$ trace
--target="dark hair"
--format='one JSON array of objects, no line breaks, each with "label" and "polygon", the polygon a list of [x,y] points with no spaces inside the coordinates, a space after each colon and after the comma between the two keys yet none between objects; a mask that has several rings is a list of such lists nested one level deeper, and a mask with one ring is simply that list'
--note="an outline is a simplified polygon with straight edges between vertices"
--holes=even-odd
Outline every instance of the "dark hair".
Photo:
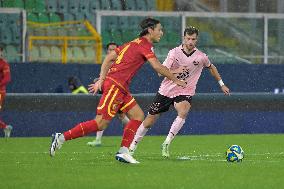
[{"label": "dark hair", "polygon": [[189,35],[193,35],[195,33],[198,37],[199,30],[196,28],[192,26],[188,26],[190,27],[185,28],[184,33],[184,37],[187,33]]},{"label": "dark hair", "polygon": [[68,78],[68,84],[70,88],[71,84],[74,88],[75,89],[81,86],[82,84],[79,78],[75,76],[72,76]]},{"label": "dark hair", "polygon": [[106,45],[106,49],[108,49],[110,45],[113,45],[118,46],[118,44],[114,42],[110,42]]},{"label": "dark hair", "polygon": [[148,30],[150,28],[154,29],[156,26],[156,25],[160,23],[160,21],[152,18],[147,18],[143,20],[142,20],[140,24],[140,26],[142,30],[139,35],[141,37],[149,33]]}]

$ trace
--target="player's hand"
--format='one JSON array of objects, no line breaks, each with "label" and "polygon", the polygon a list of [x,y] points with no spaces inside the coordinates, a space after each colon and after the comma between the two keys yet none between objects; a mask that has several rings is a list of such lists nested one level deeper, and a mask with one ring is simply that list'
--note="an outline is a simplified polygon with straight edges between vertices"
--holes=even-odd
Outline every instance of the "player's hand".
[{"label": "player's hand", "polygon": [[221,89],[225,95],[230,95],[230,91],[228,87],[225,85],[224,84],[221,88]]},{"label": "player's hand", "polygon": [[88,88],[89,93],[95,94],[100,90],[101,92],[102,85],[104,80],[99,79],[95,81],[94,79],[94,83],[90,84]]},{"label": "player's hand", "polygon": [[174,83],[182,87],[184,87],[188,84],[183,80],[176,80]]}]

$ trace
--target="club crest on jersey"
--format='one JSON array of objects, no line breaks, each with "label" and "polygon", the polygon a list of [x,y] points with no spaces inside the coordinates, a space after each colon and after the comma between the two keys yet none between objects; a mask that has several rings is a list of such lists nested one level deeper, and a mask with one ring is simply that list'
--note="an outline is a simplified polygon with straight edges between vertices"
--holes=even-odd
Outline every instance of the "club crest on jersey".
[{"label": "club crest on jersey", "polygon": [[193,63],[196,67],[199,63],[198,61],[193,61]]},{"label": "club crest on jersey", "polygon": [[123,103],[122,101],[118,100],[114,100],[113,104],[111,106],[111,111],[112,113],[116,113],[118,111],[119,105]]},{"label": "club crest on jersey", "polygon": [[111,109],[112,112],[116,112],[118,107],[118,104],[112,104]]}]

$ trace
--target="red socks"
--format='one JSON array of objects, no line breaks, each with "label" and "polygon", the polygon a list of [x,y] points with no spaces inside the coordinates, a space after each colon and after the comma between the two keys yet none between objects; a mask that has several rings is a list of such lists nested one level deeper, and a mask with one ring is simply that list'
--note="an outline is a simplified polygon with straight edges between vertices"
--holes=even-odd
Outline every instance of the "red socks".
[{"label": "red socks", "polygon": [[[66,141],[69,140],[84,136],[90,134],[90,133],[98,131],[98,126],[95,120],[91,120],[89,121],[88,121],[80,123],[73,128],[68,131],[64,132],[64,137]],[[142,122],[143,121],[134,120],[130,120],[128,124],[125,127],[122,140],[121,146],[127,147],[127,149],[130,145],[135,135],[137,130],[141,124]]]},{"label": "red socks", "polygon": [[66,141],[69,140],[84,136],[90,134],[90,133],[98,131],[98,126],[95,120],[91,120],[89,121],[88,121],[80,123],[73,128],[65,132],[64,133],[64,137]]},{"label": "red socks", "polygon": [[142,122],[143,121],[134,120],[130,120],[126,126],[125,126],[122,140],[121,145],[122,148],[123,146],[128,148],[130,145],[135,135],[137,130],[141,124]]}]

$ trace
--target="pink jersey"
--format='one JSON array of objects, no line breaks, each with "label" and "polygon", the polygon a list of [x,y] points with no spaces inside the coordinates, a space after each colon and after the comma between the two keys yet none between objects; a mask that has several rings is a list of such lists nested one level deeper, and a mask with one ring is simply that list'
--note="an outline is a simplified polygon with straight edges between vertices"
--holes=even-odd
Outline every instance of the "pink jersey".
[{"label": "pink jersey", "polygon": [[185,88],[183,88],[177,85],[170,80],[166,78],[163,80],[159,89],[159,93],[165,96],[172,98],[181,95],[188,95],[193,96],[195,93],[196,85],[204,67],[210,67],[211,64],[207,56],[207,55],[195,48],[192,53],[188,54],[183,50],[182,45],[170,50],[166,59],[162,64],[167,67],[179,79],[186,80],[187,84]]}]

